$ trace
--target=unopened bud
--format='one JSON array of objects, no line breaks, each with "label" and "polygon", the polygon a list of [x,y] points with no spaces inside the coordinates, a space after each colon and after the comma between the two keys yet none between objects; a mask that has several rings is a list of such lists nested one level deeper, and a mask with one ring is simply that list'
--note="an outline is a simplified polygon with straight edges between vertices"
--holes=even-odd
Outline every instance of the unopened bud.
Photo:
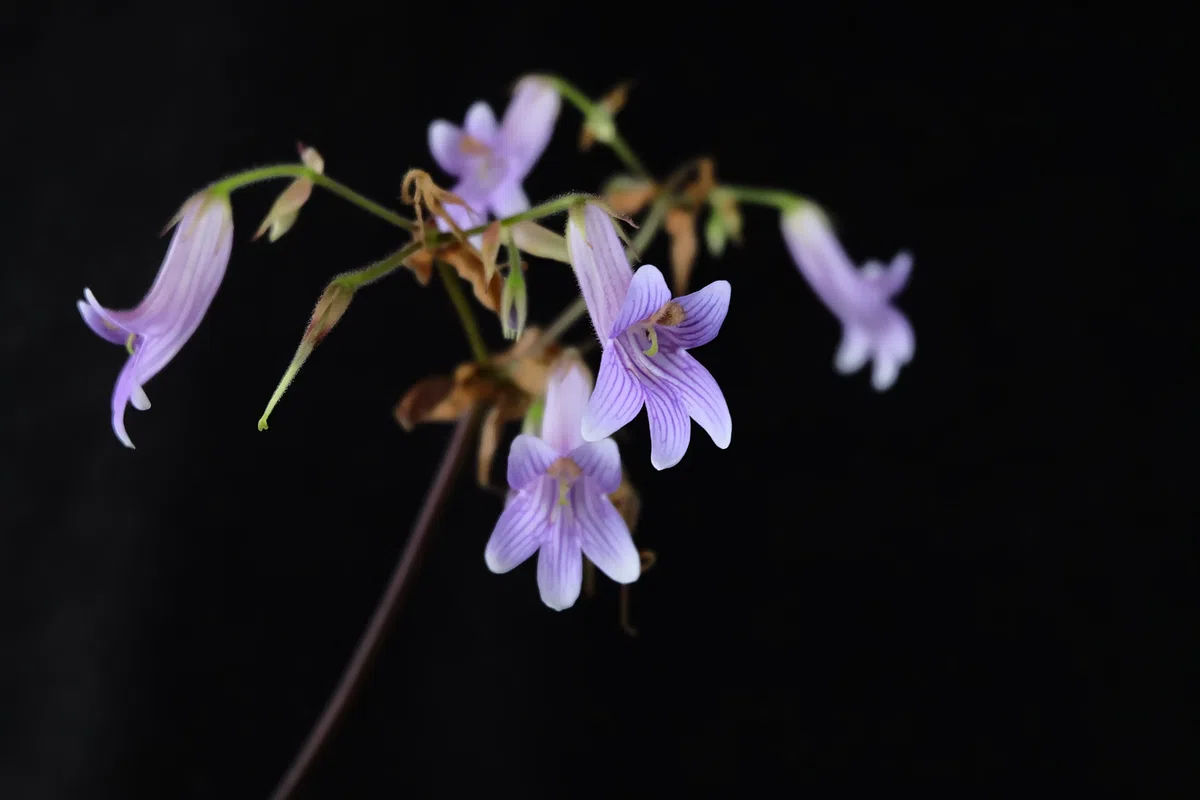
[{"label": "unopened bud", "polygon": [[325,290],[318,302],[292,361],[271,397],[258,424],[258,430],[266,430],[268,417],[315,348],[343,316],[349,306],[354,294],[354,290],[335,279]]},{"label": "unopened bud", "polygon": [[708,251],[714,257],[720,257],[725,249],[728,233],[724,223],[718,212],[714,209],[708,217],[705,228],[705,238]]},{"label": "unopened bud", "polygon": [[708,199],[714,214],[718,215],[729,239],[740,245],[742,239],[743,225],[743,219],[735,197],[729,190],[717,186],[711,192]]},{"label": "unopened bud", "polygon": [[[256,240],[269,230],[268,239],[272,243],[276,241],[294,225],[300,210],[312,194],[313,182],[310,178],[301,176],[295,179],[278,197],[252,238]],[[310,169],[323,175],[324,162],[319,153],[313,148],[298,144],[301,161]]]},{"label": "unopened bud", "polygon": [[[519,260],[515,258],[509,266],[508,273],[503,286],[501,298],[500,319],[502,327],[502,332],[506,339],[517,340],[523,332],[526,324],[528,302],[526,285]],[[517,256],[514,248],[512,248],[513,255]]]}]

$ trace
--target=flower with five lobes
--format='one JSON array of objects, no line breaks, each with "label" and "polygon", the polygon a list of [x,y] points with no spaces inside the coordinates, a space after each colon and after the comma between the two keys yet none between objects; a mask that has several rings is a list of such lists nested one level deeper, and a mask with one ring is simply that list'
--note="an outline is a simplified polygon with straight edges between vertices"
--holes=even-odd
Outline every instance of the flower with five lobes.
[{"label": "flower with five lobes", "polygon": [[691,431],[690,418],[696,420],[719,448],[729,447],[733,422],[724,396],[712,375],[686,350],[706,344],[716,337],[726,316],[730,299],[730,283],[721,279],[696,292],[674,299],[659,269],[645,264],[633,273],[608,212],[591,204],[571,212],[567,229],[568,248],[572,265],[603,351],[596,386],[582,420],[582,437],[589,442],[604,439],[631,421],[645,404],[650,428],[652,466],[661,470],[679,463],[689,446]]},{"label": "flower with five lobes", "polygon": [[836,238],[824,213],[811,202],[801,202],[782,214],[781,225],[786,243],[801,273],[821,300],[843,325],[843,336],[835,358],[835,369],[843,375],[858,371],[870,358],[874,360],[872,384],[877,391],[884,391],[894,383],[902,366],[912,359],[915,349],[915,337],[908,319],[890,303],[903,288],[911,274],[912,258],[908,252],[899,252],[887,268],[875,261],[867,261],[860,270],[851,261]]},{"label": "flower with five lobes", "polygon": [[176,227],[167,253],[151,288],[138,306],[130,310],[111,310],[101,306],[89,289],[85,288],[84,299],[76,304],[86,324],[99,336],[113,343],[125,345],[130,354],[117,379],[112,398],[112,426],[119,440],[129,448],[134,446],[125,429],[124,416],[127,403],[139,410],[147,410],[151,403],[142,387],[167,365],[197,329],[221,284],[229,261],[233,242],[232,212],[228,195],[204,191],[188,199],[172,223]]},{"label": "flower with five lobes", "polygon": [[622,584],[634,582],[641,574],[640,557],[626,524],[608,497],[621,483],[622,472],[617,444],[610,438],[585,443],[580,433],[581,420],[591,391],[591,381],[579,365],[559,370],[549,381],[544,405],[541,435],[521,434],[514,440],[509,453],[506,478],[513,492],[487,543],[484,554],[487,566],[493,573],[506,573],[538,551],[537,579],[542,601],[553,610],[570,608],[580,595],[582,576],[582,555],[586,555],[605,575]]},{"label": "flower with five lobes", "polygon": [[470,206],[471,210],[458,205],[448,205],[446,210],[460,227],[466,229],[482,223],[490,211],[498,217],[506,217],[528,210],[530,205],[521,184],[549,143],[560,108],[560,97],[552,86],[538,76],[528,76],[517,82],[512,99],[499,126],[490,105],[480,100],[468,109],[462,129],[445,120],[435,120],[428,128],[428,140],[432,155],[441,168],[459,180],[452,190]]}]

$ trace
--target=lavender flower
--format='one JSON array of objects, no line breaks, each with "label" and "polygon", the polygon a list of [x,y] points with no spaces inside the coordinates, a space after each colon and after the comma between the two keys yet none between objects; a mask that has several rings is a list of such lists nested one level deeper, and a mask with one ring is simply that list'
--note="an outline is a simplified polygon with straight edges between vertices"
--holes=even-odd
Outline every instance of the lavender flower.
[{"label": "lavender flower", "polygon": [[126,345],[130,355],[118,377],[112,397],[112,424],[117,437],[128,447],[134,447],[125,429],[124,415],[127,402],[139,410],[149,409],[150,402],[142,387],[169,363],[198,327],[220,285],[228,263],[233,243],[232,211],[227,195],[204,192],[188,199],[174,221],[175,231],[162,265],[150,290],[137,307],[131,310],[116,311],[102,307],[88,288],[84,290],[84,299],[76,303],[85,322],[96,334],[113,343]]},{"label": "lavender flower", "polygon": [[877,391],[886,391],[895,381],[901,367],[913,358],[915,347],[914,333],[906,317],[891,305],[891,299],[903,289],[911,273],[912,257],[906,252],[899,252],[887,268],[875,261],[866,262],[860,270],[851,262],[832,231],[824,214],[812,203],[803,203],[782,214],[782,231],[788,247],[802,274],[821,300],[843,324],[843,336],[835,358],[835,369],[843,375],[858,371],[870,358],[874,360],[872,384]]},{"label": "lavender flower", "polygon": [[549,142],[561,106],[557,91],[541,79],[530,75],[516,85],[513,97],[499,126],[490,105],[480,100],[468,109],[462,129],[445,120],[435,120],[428,129],[429,146],[434,158],[443,170],[460,180],[451,190],[468,203],[474,212],[457,205],[447,205],[447,211],[461,228],[466,229],[483,223],[489,211],[501,218],[527,210],[530,205],[521,185]]},{"label": "lavender flower", "polygon": [[571,607],[580,594],[582,575],[582,552],[604,573],[618,583],[632,583],[641,573],[640,557],[625,523],[607,496],[622,483],[619,450],[611,438],[585,443],[580,434],[580,423],[592,386],[586,374],[576,365],[552,377],[548,385],[540,436],[520,434],[510,448],[507,472],[509,486],[514,490],[489,539],[484,552],[487,567],[494,573],[506,573],[538,551],[537,578],[542,601],[555,611]]},{"label": "lavender flower", "polygon": [[572,212],[566,235],[571,261],[603,351],[596,387],[582,420],[582,437],[589,441],[604,439],[631,421],[645,404],[650,427],[652,465],[659,470],[678,464],[688,448],[691,432],[689,417],[696,420],[718,447],[725,449],[730,444],[732,423],[725,397],[710,373],[686,351],[715,339],[726,316],[730,297],[730,283],[718,280],[697,292],[674,299],[659,269],[646,264],[633,273],[608,213],[590,204],[581,213]]}]

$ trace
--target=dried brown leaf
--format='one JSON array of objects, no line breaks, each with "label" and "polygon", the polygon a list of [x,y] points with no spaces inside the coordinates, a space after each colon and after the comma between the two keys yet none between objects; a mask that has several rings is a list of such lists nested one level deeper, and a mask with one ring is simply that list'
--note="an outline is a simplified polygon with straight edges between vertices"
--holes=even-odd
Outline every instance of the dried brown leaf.
[{"label": "dried brown leaf", "polygon": [[693,205],[697,207],[704,203],[707,199],[709,194],[716,185],[715,178],[715,164],[711,158],[700,158],[696,164],[696,177],[684,188],[684,194]]},{"label": "dried brown leaf", "polygon": [[458,205],[471,210],[469,204],[456,194],[437,185],[426,171],[413,168],[404,176],[401,187],[401,201],[414,206],[419,230],[425,230],[425,223],[422,208],[426,209],[435,217],[444,221],[458,241],[465,246],[470,247],[463,231],[445,209],[445,204]]},{"label": "dried brown leaf", "polygon": [[607,183],[603,191],[603,197],[612,211],[619,215],[628,216],[636,214],[640,211],[658,194],[659,188],[655,182],[647,179],[639,179],[622,175],[614,178]]},{"label": "dried brown leaf", "polygon": [[456,388],[453,379],[448,376],[433,376],[422,379],[412,386],[396,406],[394,414],[400,425],[407,431],[411,431],[416,425],[428,420],[432,410],[440,404]]},{"label": "dried brown leaf", "polygon": [[666,215],[665,226],[671,240],[670,254],[673,285],[676,292],[681,294],[686,290],[698,251],[698,239],[696,231],[696,212],[677,207],[669,210]]},{"label": "dried brown leaf", "polygon": [[453,267],[459,277],[469,282],[478,301],[485,307],[494,312],[499,312],[503,281],[499,273],[494,271],[489,280],[481,253],[468,244],[460,242],[452,242],[437,248],[420,250],[405,260],[405,266],[412,270],[421,284],[426,285],[431,277],[434,261],[443,261]]},{"label": "dried brown leaf", "polygon": [[477,469],[476,478],[479,485],[484,487],[491,486],[491,473],[493,463],[505,422],[502,415],[500,406],[494,406],[487,413],[481,423],[480,434],[477,456]]}]

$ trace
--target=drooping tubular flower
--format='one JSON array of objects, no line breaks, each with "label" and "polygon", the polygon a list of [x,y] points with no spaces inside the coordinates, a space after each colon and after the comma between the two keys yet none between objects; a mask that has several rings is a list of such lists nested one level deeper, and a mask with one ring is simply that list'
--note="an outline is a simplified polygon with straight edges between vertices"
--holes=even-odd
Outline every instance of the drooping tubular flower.
[{"label": "drooping tubular flower", "polygon": [[591,391],[591,382],[580,366],[573,365],[556,373],[549,381],[542,417],[540,436],[521,434],[514,441],[509,453],[507,476],[512,494],[485,547],[485,562],[492,573],[506,573],[538,551],[537,579],[542,601],[552,609],[563,610],[573,605],[581,591],[583,554],[615,582],[632,583],[641,573],[640,557],[626,524],[607,496],[619,488],[622,476],[619,452],[612,438],[584,443],[579,426]]},{"label": "drooping tubular flower", "polygon": [[560,108],[560,97],[553,87],[538,76],[527,76],[517,83],[512,99],[499,125],[489,104],[479,100],[468,109],[462,129],[445,120],[435,120],[428,128],[428,140],[432,155],[442,169],[459,180],[452,191],[467,202],[475,214],[461,206],[447,206],[447,210],[461,228],[466,229],[484,223],[489,212],[501,218],[527,210],[530,206],[521,184],[548,145]]},{"label": "drooping tubular flower", "polygon": [[163,263],[149,291],[138,306],[130,310],[111,310],[101,306],[89,288],[84,290],[84,300],[77,301],[77,306],[85,322],[96,334],[113,343],[125,345],[130,354],[117,379],[112,398],[112,425],[117,436],[128,448],[134,446],[125,429],[124,416],[127,403],[139,410],[147,410],[151,403],[142,387],[168,364],[199,326],[221,283],[230,257],[233,241],[233,219],[228,195],[205,191],[193,196],[183,206],[173,222],[175,230]]},{"label": "drooping tubular flower", "polygon": [[803,202],[781,215],[783,237],[800,271],[820,299],[843,325],[843,336],[835,358],[835,369],[842,374],[854,373],[873,358],[872,386],[879,391],[887,390],[895,381],[901,368],[913,358],[916,338],[907,317],[892,305],[892,300],[904,287],[911,273],[912,257],[907,251],[898,253],[887,268],[877,261],[868,261],[860,269],[853,264],[838,241],[824,213],[812,203]]},{"label": "drooping tubular flower", "polygon": [[696,292],[673,299],[661,272],[653,265],[644,265],[633,273],[608,212],[589,204],[584,209],[573,211],[568,221],[567,240],[571,262],[603,351],[596,387],[582,420],[582,436],[589,441],[604,439],[631,421],[645,404],[650,428],[652,466],[661,470],[679,463],[689,446],[691,431],[690,418],[696,421],[722,450],[730,444],[732,423],[725,397],[710,372],[686,351],[715,339],[728,311],[731,284],[721,279]]}]

